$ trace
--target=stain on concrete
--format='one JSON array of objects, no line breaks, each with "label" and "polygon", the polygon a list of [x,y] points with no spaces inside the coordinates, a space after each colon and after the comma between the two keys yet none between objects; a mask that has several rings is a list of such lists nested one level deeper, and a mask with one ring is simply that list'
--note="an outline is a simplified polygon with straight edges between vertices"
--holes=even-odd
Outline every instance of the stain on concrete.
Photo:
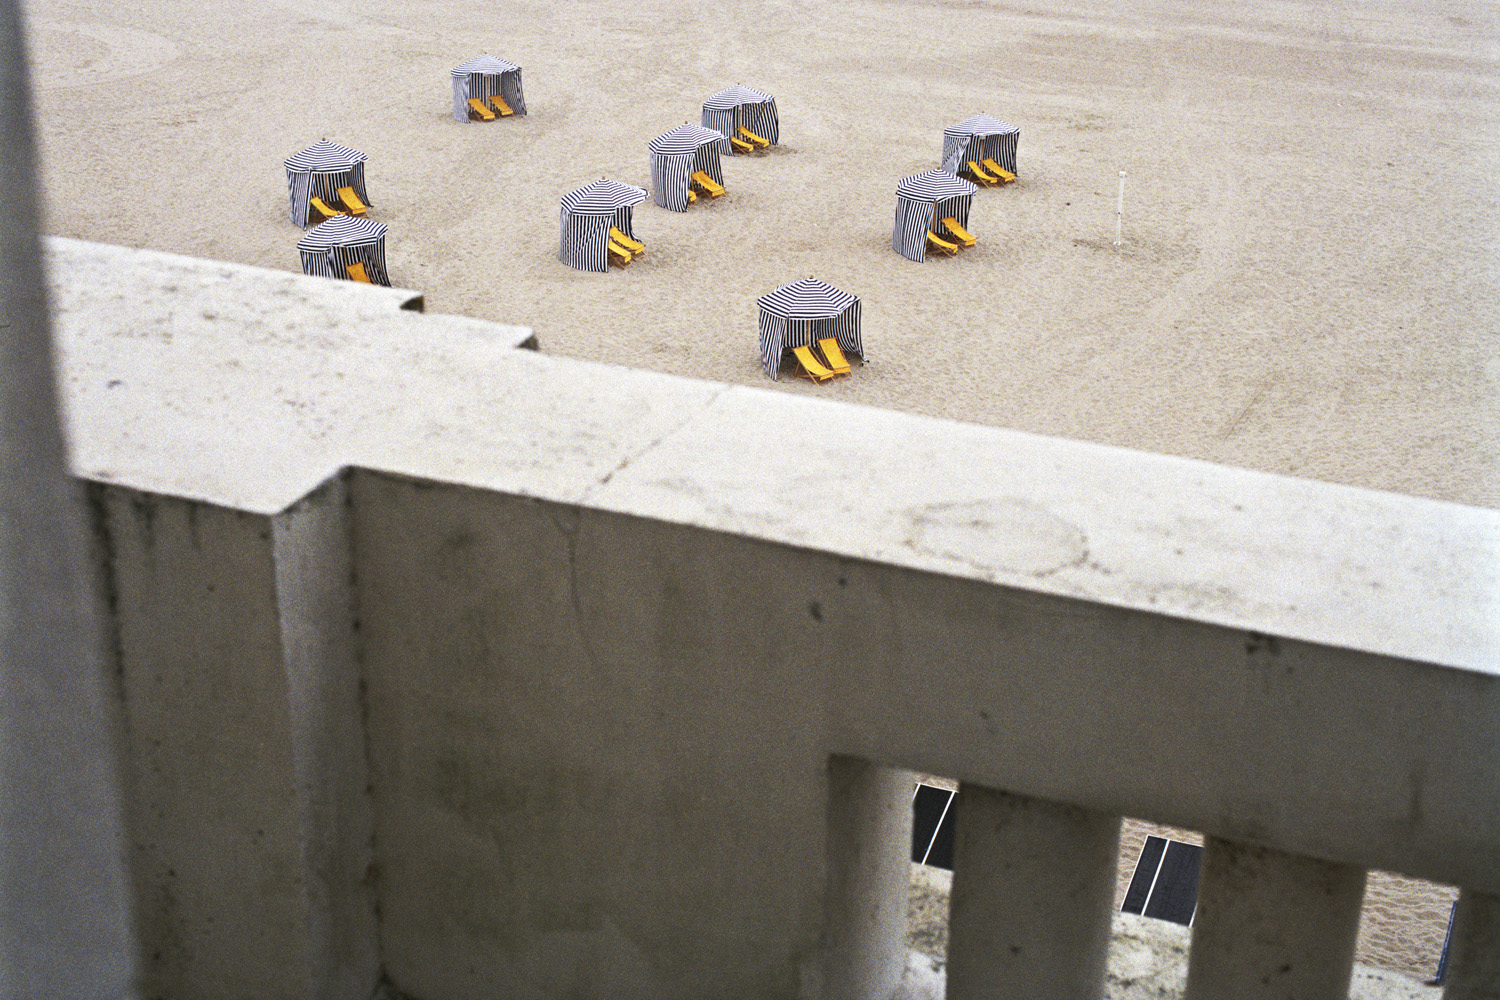
[{"label": "stain on concrete", "polygon": [[1087,535],[1075,524],[1030,501],[1014,498],[929,505],[911,510],[913,524],[909,543],[919,551],[964,563],[980,570],[1045,576],[1088,561]]}]

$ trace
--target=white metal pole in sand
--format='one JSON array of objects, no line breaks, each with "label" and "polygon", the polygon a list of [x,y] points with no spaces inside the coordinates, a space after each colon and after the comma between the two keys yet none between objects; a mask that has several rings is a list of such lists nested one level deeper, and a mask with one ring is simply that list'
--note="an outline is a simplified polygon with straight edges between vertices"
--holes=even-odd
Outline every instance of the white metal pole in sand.
[{"label": "white metal pole in sand", "polygon": [[1119,174],[1119,180],[1117,200],[1116,231],[1114,246],[1122,246],[1122,228],[1123,200],[1126,176],[1126,172],[1122,170]]}]

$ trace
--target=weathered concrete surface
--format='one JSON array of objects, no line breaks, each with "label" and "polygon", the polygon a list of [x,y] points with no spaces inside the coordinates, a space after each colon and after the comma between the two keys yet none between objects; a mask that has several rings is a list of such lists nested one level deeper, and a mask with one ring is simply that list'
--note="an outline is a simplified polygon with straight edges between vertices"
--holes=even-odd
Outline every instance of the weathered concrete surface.
[{"label": "weathered concrete surface", "polygon": [[343,494],[327,488],[278,518],[114,487],[94,486],[93,491],[109,583],[124,717],[128,836],[146,993],[180,1000],[269,996],[326,1000],[363,1000],[378,978],[372,893],[364,878],[370,859],[370,826],[353,662],[347,540],[342,529]]},{"label": "weathered concrete surface", "polygon": [[[91,288],[70,285],[62,325],[79,470],[104,481],[220,502],[268,523],[343,463],[366,467],[348,474],[360,659],[365,673],[383,957],[396,985],[432,998],[573,993],[702,996],[705,982],[744,996],[804,996],[820,982],[829,867],[830,755],[926,771],[1108,814],[1141,816],[1310,856],[1398,870],[1494,892],[1500,873],[1500,785],[1490,749],[1500,741],[1499,515],[1492,512],[517,352],[502,328],[384,310],[356,328],[254,325],[202,316],[190,281],[171,302],[98,303]],[[268,706],[289,644],[278,586],[337,570],[336,545],[289,577],[272,541],[221,539],[245,607],[205,625],[227,662],[243,655]],[[305,747],[340,731],[339,718],[285,707],[272,720],[289,735],[274,820],[273,857],[306,864],[305,835],[327,819],[303,782],[322,765]],[[203,279],[194,261],[57,243],[55,281],[69,285],[68,254]],[[346,667],[335,631],[295,647],[326,658],[335,685]],[[119,568],[148,581],[157,571],[141,545]],[[206,553],[162,593],[218,572]],[[310,895],[269,895],[294,921]],[[339,595],[314,589],[303,597],[336,615]],[[315,701],[335,692],[280,682]],[[308,537],[328,541],[339,530],[333,519]],[[193,704],[197,732],[211,713]]]},{"label": "weathered concrete surface", "polygon": [[[1184,995],[1191,930],[1170,922],[1117,912],[1113,917],[1104,996],[1105,1000],[1177,1000]],[[912,941],[907,976],[897,1000],[943,1000],[946,980],[945,940]],[[1356,964],[1348,995],[1351,1000],[1436,1000],[1444,994],[1440,987],[1429,987],[1409,977]],[[952,873],[922,865],[911,864],[914,895],[925,909],[946,911],[952,887]]]},{"label": "weathered concrete surface", "polygon": [[101,611],[86,554],[86,514],[80,484],[68,477],[37,233],[37,194],[26,64],[19,3],[0,0],[0,995],[8,999],[124,996],[133,982],[134,960],[122,854],[114,706],[107,695]]}]

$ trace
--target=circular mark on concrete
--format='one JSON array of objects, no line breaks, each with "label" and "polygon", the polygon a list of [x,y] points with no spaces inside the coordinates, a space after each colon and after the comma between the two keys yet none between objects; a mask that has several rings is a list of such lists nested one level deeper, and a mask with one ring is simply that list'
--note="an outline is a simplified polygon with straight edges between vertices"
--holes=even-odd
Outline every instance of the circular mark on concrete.
[{"label": "circular mark on concrete", "polygon": [[178,45],[163,36],[139,30],[99,24],[41,21],[34,25],[29,38],[31,68],[34,84],[43,89],[94,87],[109,81],[150,72],[175,62],[180,56]]},{"label": "circular mark on concrete", "polygon": [[915,528],[912,537],[914,547],[934,555],[961,561],[977,568],[1042,576],[1075,565],[1081,565],[1087,558],[1087,537],[1076,525],[1030,501],[1008,498],[992,500],[930,505],[912,511]]}]

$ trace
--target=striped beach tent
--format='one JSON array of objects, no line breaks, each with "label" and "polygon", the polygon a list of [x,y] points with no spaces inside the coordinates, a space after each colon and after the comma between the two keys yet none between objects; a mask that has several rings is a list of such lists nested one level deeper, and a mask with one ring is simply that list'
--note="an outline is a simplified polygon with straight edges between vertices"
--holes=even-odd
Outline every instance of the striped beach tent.
[{"label": "striped beach tent", "polygon": [[935,232],[940,219],[953,218],[962,226],[967,226],[969,214],[976,185],[951,173],[935,169],[901,179],[896,186],[897,204],[891,247],[909,259],[920,262],[926,259],[927,232]]},{"label": "striped beach tent", "polygon": [[469,122],[469,98],[477,98],[484,101],[491,96],[499,95],[519,117],[527,114],[523,93],[520,67],[499,58],[485,54],[469,60],[451,70],[453,111],[454,120]]},{"label": "striped beach tent", "polygon": [[810,276],[779,287],[758,299],[761,354],[765,374],[777,381],[783,353],[790,348],[812,344],[818,339],[834,336],[846,356],[853,352],[865,360],[860,328],[860,301],[858,297],[833,287]]},{"label": "striped beach tent", "polygon": [[717,131],[690,124],[684,124],[648,142],[654,202],[659,206],[680,212],[687,211],[690,174],[701,169],[718,184],[724,184],[720,160],[719,144],[725,137]]},{"label": "striped beach tent", "polygon": [[324,139],[284,160],[291,206],[290,215],[293,223],[305,229],[312,221],[311,197],[318,197],[331,206],[338,206],[337,190],[342,187],[352,187],[361,201],[368,206],[372,204],[365,187],[364,163],[369,158],[363,153]]},{"label": "striped beach tent", "polygon": [[703,103],[701,125],[722,134],[720,152],[732,155],[733,149],[728,140],[741,125],[775,146],[779,141],[779,121],[774,98],[769,94],[741,85],[736,85],[715,93]]},{"label": "striped beach tent", "polygon": [[367,274],[373,283],[390,286],[385,257],[385,237],[389,227],[371,219],[349,216],[337,216],[310,229],[298,243],[304,274],[343,279],[349,279],[347,268],[357,262],[362,263]]},{"label": "striped beach tent", "polygon": [[636,238],[632,226],[632,208],[646,200],[647,193],[643,188],[601,178],[563,196],[561,203],[561,225],[559,259],[564,263],[577,269],[600,272],[608,271],[607,245],[611,226],[618,227],[627,237]]},{"label": "striped beach tent", "polygon": [[998,120],[987,114],[978,114],[959,123],[945,128],[942,157],[942,169],[955,175],[966,160],[979,161],[986,157],[994,159],[1000,166],[1013,174],[1018,174],[1016,162],[1020,128]]}]

